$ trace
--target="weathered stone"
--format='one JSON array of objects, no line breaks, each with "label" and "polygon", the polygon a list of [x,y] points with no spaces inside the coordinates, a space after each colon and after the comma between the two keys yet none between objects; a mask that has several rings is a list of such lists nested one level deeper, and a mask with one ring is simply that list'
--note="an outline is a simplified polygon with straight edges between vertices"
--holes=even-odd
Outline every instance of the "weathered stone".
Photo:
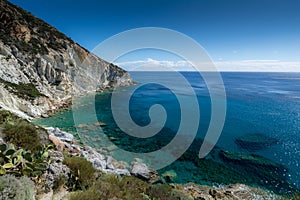
[{"label": "weathered stone", "polygon": [[113,171],[116,167],[115,164],[116,166],[116,161],[113,157],[109,156],[108,155],[106,159],[107,165],[107,169],[112,169]]},{"label": "weathered stone", "polygon": [[60,130],[59,128],[48,127],[44,128],[49,132],[50,135],[53,135],[58,138],[62,141],[71,142],[74,140],[74,136],[70,133],[65,132]]},{"label": "weathered stone", "polygon": [[65,165],[61,163],[51,163],[49,166],[49,168],[45,174],[43,176],[45,180],[44,186],[46,191],[49,190],[53,189],[54,184],[57,179],[61,177],[59,176],[65,176],[67,179],[70,175],[70,169]]},{"label": "weathered stone", "polygon": [[[23,14],[27,11],[22,11],[6,1],[0,1],[0,5],[1,13],[5,13],[5,18],[1,14],[0,26],[4,36],[0,42],[0,79],[16,84],[23,83],[33,83],[37,90],[44,95],[35,99],[43,99],[43,102],[39,103],[19,97],[15,94],[5,89],[4,85],[1,82],[0,89],[0,94],[6,94],[3,98],[0,95],[0,105],[2,104],[10,110],[15,110],[21,112],[26,115],[36,117],[51,110],[55,105],[66,101],[72,94],[77,95],[82,95],[92,91],[112,88],[115,86],[125,86],[133,84],[131,77],[127,72],[115,65],[109,63],[92,54],[52,27],[40,20],[30,20]],[[43,31],[39,30],[43,26]]]},{"label": "weathered stone", "polygon": [[143,163],[135,161],[134,160],[131,164],[130,173],[133,175],[137,177],[145,180],[149,180],[150,178],[150,171],[147,165]]},{"label": "weathered stone", "polygon": [[62,153],[60,151],[50,150],[49,153],[50,158],[51,162],[48,169],[44,175],[42,176],[45,181],[44,188],[47,191],[53,189],[54,184],[57,179],[61,176],[65,176],[65,178],[68,178],[70,175],[70,170],[67,166],[62,163],[64,159],[64,157]]},{"label": "weathered stone", "polygon": [[44,114],[41,115],[42,118],[48,118],[50,116],[48,115],[44,113]]},{"label": "weathered stone", "polygon": [[60,139],[53,135],[49,135],[49,138],[51,142],[55,145],[58,150],[63,151],[65,147],[65,143],[60,140]]},{"label": "weathered stone", "polygon": [[84,148],[86,149],[81,151],[81,155],[86,158],[86,159],[92,163],[95,168],[101,170],[105,170],[107,166],[107,164],[104,156],[96,151],[90,147],[86,147]]},{"label": "weathered stone", "polygon": [[107,124],[103,122],[97,122],[93,125],[104,127],[105,126],[107,126]]},{"label": "weathered stone", "polygon": [[51,157],[51,162],[60,162],[62,163],[64,159],[64,156],[61,151],[50,150],[49,153],[50,159]]}]

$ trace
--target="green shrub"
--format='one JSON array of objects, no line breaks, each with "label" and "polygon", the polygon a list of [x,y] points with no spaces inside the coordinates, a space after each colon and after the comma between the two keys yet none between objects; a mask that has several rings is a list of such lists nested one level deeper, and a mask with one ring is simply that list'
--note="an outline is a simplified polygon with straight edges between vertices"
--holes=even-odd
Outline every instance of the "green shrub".
[{"label": "green shrub", "polygon": [[170,199],[170,195],[172,190],[171,186],[164,184],[160,184],[156,185],[152,185],[149,187],[148,188],[146,194],[147,192],[147,195],[155,199],[166,200]]},{"label": "green shrub", "polygon": [[177,190],[175,190],[169,185],[159,184],[161,185],[152,185],[137,178],[132,176],[119,177],[115,175],[108,175],[102,175],[99,179],[95,181],[93,185],[86,190],[73,193],[70,197],[70,200],[88,200],[111,199],[125,200],[130,199],[138,199],[169,200],[185,200],[192,198],[185,195],[185,194]]},{"label": "green shrub", "polygon": [[77,192],[71,195],[71,200],[87,200],[92,199],[90,200],[107,199],[148,199],[145,194],[148,183],[134,177],[128,177],[126,176],[121,178],[117,176],[113,175],[104,175],[94,182],[94,183],[91,187],[84,191]]},{"label": "green shrub", "polygon": [[36,129],[33,125],[28,122],[24,120],[18,120],[13,124],[6,124],[3,132],[5,136],[4,135],[4,140],[8,142],[12,143],[19,147],[21,147],[25,149],[30,151],[35,152],[39,150],[41,145],[40,143],[40,139]]},{"label": "green shrub", "polygon": [[30,83],[26,84],[24,83],[20,83],[18,84],[9,82],[4,80],[0,78],[0,83],[2,83],[4,84],[6,89],[18,96],[18,97],[23,98],[27,100],[32,100],[38,97],[45,96],[45,95],[39,92],[36,88],[34,84]]},{"label": "green shrub", "polygon": [[95,178],[95,173],[96,171],[93,166],[92,163],[81,157],[65,157],[65,158],[63,163],[69,167],[71,171],[72,175],[70,179],[69,180],[68,186],[73,190],[81,189],[85,189],[89,187]]},{"label": "green shrub", "polygon": [[18,119],[20,118],[14,114],[11,113],[11,112],[4,110],[0,110],[0,126],[1,124],[5,124],[9,123],[11,124]]},{"label": "green shrub", "polygon": [[19,180],[21,184],[24,188],[25,196],[27,197],[24,199],[28,200],[35,199],[34,197],[35,195],[34,185],[33,181],[31,181],[28,177],[24,176],[21,176]]},{"label": "green shrub", "polygon": [[25,177],[18,179],[15,177],[11,175],[8,175],[4,176],[0,176],[0,199],[3,200],[34,200],[34,187],[33,183],[29,178]]},{"label": "green shrub", "polygon": [[100,192],[98,189],[91,188],[85,191],[79,191],[72,194],[71,193],[70,200],[100,200],[101,193]]},{"label": "green shrub", "polygon": [[67,183],[67,177],[64,176],[66,175],[60,175],[54,179],[54,181],[53,190],[56,191],[60,189],[61,187]]}]

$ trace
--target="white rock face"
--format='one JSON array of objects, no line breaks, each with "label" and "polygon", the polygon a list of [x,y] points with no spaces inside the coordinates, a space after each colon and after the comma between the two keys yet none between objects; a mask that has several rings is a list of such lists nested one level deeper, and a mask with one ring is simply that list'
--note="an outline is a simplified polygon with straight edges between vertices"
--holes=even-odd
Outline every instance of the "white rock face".
[{"label": "white rock face", "polygon": [[[81,63],[74,49],[70,49],[63,53],[60,53],[61,56],[57,56],[58,52],[53,52],[48,55],[39,55],[29,62],[24,61],[24,65],[20,64],[19,58],[12,54],[12,50],[7,46],[0,42],[0,106],[9,108],[9,110],[16,110],[34,117],[39,116],[51,109],[55,108],[62,102],[74,95],[81,95],[93,91],[121,85],[124,86],[132,84],[132,80],[129,75],[125,71],[98,58],[96,56],[90,55],[92,59]],[[13,83],[17,84],[24,83],[24,84],[33,83],[39,92],[46,96],[44,97],[39,97],[32,101],[21,98],[11,92],[12,88],[9,88],[5,82]]]},{"label": "white rock face", "polygon": [[135,161],[133,162],[132,162],[131,166],[130,173],[135,176],[143,179],[148,180],[150,179],[150,171],[147,165],[146,164]]},{"label": "white rock face", "polygon": [[[62,147],[61,151],[62,150],[75,150],[75,156],[81,156],[85,158],[90,162],[92,163],[94,168],[100,170],[104,172],[123,176],[124,175],[130,176],[131,175],[128,169],[124,166],[123,162],[119,162],[114,159],[114,158],[110,156],[106,156],[98,152],[94,149],[88,146],[83,147],[78,145],[72,144],[74,141],[73,135],[69,133],[59,130],[61,129],[50,127],[43,127],[46,129],[50,136],[50,140],[55,138],[60,143],[53,143]],[[56,146],[59,148],[61,147]]]},{"label": "white rock face", "polygon": [[[48,24],[15,6],[6,1],[0,1],[0,71],[0,106],[5,107],[12,111],[14,110],[20,113],[35,117],[61,106],[61,104],[74,95],[82,95],[97,90],[102,90],[117,86],[126,86],[132,84],[133,82],[130,76],[126,71],[97,57],[89,52]],[[19,94],[13,84],[31,84],[44,96],[25,98]]]}]

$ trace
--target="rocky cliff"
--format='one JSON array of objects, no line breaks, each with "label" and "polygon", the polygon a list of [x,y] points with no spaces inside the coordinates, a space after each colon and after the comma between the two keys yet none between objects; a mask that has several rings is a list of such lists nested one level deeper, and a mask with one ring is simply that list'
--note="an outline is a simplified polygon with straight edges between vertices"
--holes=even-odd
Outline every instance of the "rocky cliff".
[{"label": "rocky cliff", "polygon": [[38,116],[49,111],[57,108],[73,95],[80,95],[96,89],[101,90],[117,86],[124,86],[132,84],[132,80],[129,74],[119,67],[105,61],[92,54],[53,27],[29,13],[10,3],[5,0],[0,0],[0,106],[21,115]]}]

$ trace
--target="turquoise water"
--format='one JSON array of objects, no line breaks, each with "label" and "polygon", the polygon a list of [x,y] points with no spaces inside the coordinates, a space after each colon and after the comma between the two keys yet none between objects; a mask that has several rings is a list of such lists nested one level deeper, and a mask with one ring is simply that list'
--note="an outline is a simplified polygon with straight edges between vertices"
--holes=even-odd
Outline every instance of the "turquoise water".
[{"label": "turquoise water", "polygon": [[[209,125],[211,116],[211,100],[206,85],[199,74],[188,72],[182,73],[189,82],[195,93],[199,104],[200,114],[200,121],[191,123],[200,123],[196,138],[188,150],[175,162],[158,171],[163,174],[167,171],[174,170],[178,176],[166,181],[183,183],[190,182],[212,185],[235,183],[244,183],[272,190],[278,193],[286,193],[300,187],[299,161],[300,155],[300,148],[299,144],[300,138],[300,74],[294,73],[222,73],[227,96],[227,114],[224,128],[216,146],[210,154],[204,159],[198,159],[199,150]],[[135,91],[130,100],[129,106],[130,116],[135,123],[140,126],[145,126],[150,123],[149,110],[152,105],[159,104],[164,107],[167,115],[166,123],[161,131],[153,137],[145,138],[136,138],[125,133],[117,125],[111,111],[111,93],[107,92],[93,96],[87,96],[76,100],[73,110],[64,111],[46,119],[37,119],[36,123],[43,125],[60,127],[64,130],[72,132],[84,143],[92,146],[104,152],[114,154],[118,159],[130,162],[130,158],[124,157],[111,145],[111,141],[119,148],[132,152],[141,153],[151,152],[160,149],[172,141],[179,127],[181,118],[180,103],[175,94],[179,96],[185,105],[190,105],[193,94],[186,91],[184,87],[176,80],[171,72],[133,72],[132,77],[140,83],[149,83],[118,90],[119,94],[126,90]],[[243,147],[236,143],[236,139],[256,133],[276,140],[276,144],[267,145],[255,150]],[[225,159],[223,149],[232,152],[241,152],[245,154],[233,154],[240,158],[235,160]],[[159,78],[167,82],[172,83],[175,89],[172,91],[156,82]],[[87,126],[95,119],[108,125],[101,128],[103,133],[99,132],[99,126]],[[252,154],[263,156],[257,158],[245,159],[245,156]],[[188,112],[193,112],[194,107],[187,106]],[[96,113],[90,112],[91,105]],[[73,112],[77,113],[74,123]],[[218,89],[220,85],[214,85],[214,88]],[[271,159],[271,163],[263,158]],[[106,135],[110,140],[106,141]]]}]

